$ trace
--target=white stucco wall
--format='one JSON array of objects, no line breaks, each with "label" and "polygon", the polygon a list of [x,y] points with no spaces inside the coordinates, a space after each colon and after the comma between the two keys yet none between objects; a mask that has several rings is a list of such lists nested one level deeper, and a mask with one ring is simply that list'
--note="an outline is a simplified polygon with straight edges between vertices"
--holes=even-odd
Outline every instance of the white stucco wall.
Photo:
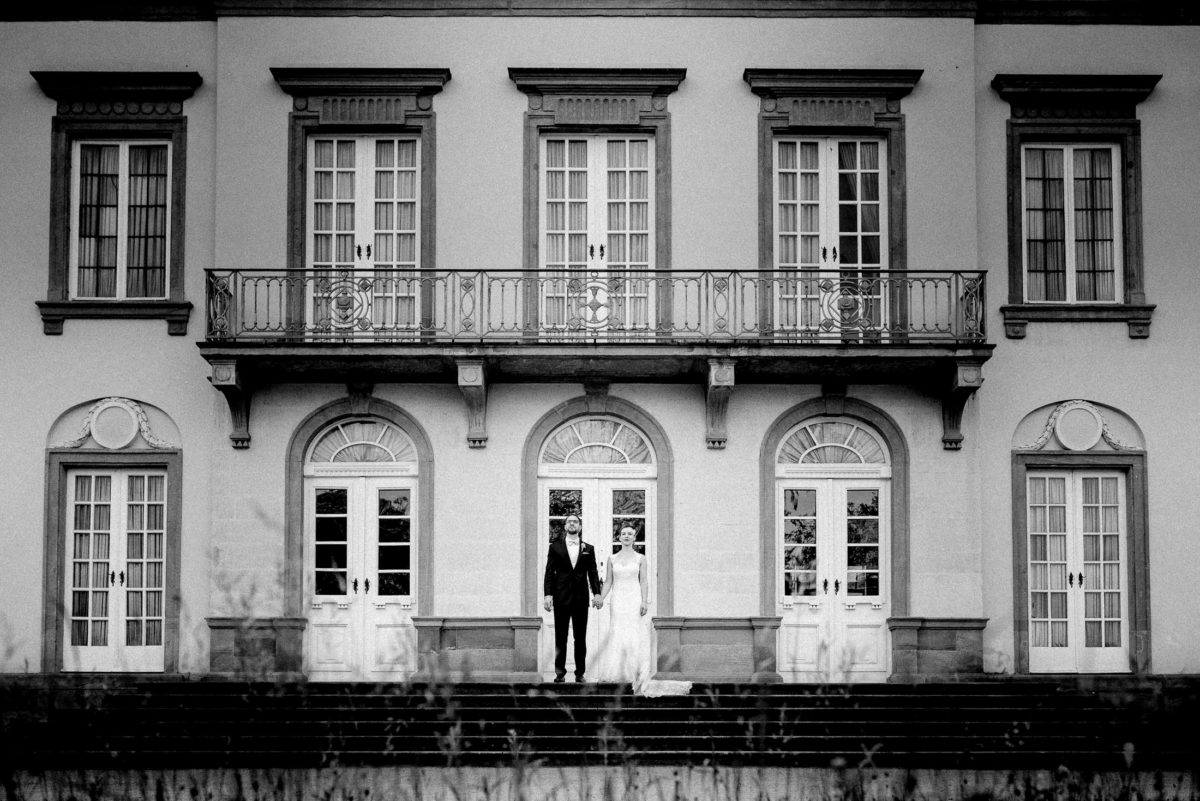
[{"label": "white stucco wall", "polygon": [[[989,340],[997,345],[981,391],[966,407],[963,451],[943,451],[939,402],[907,387],[849,385],[849,395],[880,408],[904,431],[910,456],[910,615],[984,618],[988,669],[1012,669],[1013,653],[1011,437],[1028,411],[1059,400],[1085,397],[1123,410],[1144,430],[1148,449],[1153,669],[1162,672],[1200,671],[1200,646],[1189,633],[1200,604],[1188,591],[1200,549],[1188,523],[1200,515],[1190,467],[1200,435],[1188,424],[1200,373],[1194,365],[1198,335],[1187,319],[1197,288],[1190,262],[1200,250],[1200,152],[1193,146],[1200,102],[1191,81],[1200,69],[1196,29],[977,26],[964,19],[867,19],[350,17],[319,19],[224,18],[215,23],[3,23],[0,35],[0,272],[6,283],[0,306],[8,340],[0,355],[0,430],[16,492],[0,493],[0,525],[10,546],[0,568],[0,671],[40,671],[46,436],[55,419],[75,404],[114,394],[163,408],[179,428],[184,456],[181,670],[202,673],[208,665],[206,615],[280,615],[286,445],[306,415],[345,394],[342,384],[272,386],[254,395],[249,451],[230,448],[228,412],[194,343],[203,336],[204,267],[285,267],[288,115],[292,101],[271,78],[271,66],[445,66],[454,76],[432,104],[437,116],[437,263],[441,268],[514,268],[522,259],[523,116],[527,101],[508,78],[508,67],[686,67],[688,76],[671,98],[672,263],[679,269],[755,268],[758,259],[757,100],[741,77],[745,68],[918,68],[924,76],[902,104],[906,118],[908,267],[989,270]],[[1025,340],[1005,340],[998,307],[1007,301],[1005,125],[1010,110],[988,85],[998,72],[1163,73],[1163,81],[1141,106],[1146,294],[1157,305],[1149,340],[1130,340],[1123,324],[1031,324]],[[196,305],[186,337],[168,337],[164,321],[67,321],[63,336],[45,336],[34,302],[46,296],[51,118],[55,108],[29,75],[31,70],[196,70],[205,82],[184,106],[188,121],[186,295]],[[521,462],[527,434],[547,410],[583,392],[579,384],[496,384],[489,391],[487,448],[468,450],[463,402],[455,385],[380,384],[375,392],[416,418],[434,446],[435,615],[513,615],[521,613]],[[610,392],[637,405],[661,425],[674,451],[675,615],[755,615],[760,610],[759,457],[764,432],[783,412],[820,391],[803,382],[787,386],[738,385],[729,404],[729,442],[724,452],[705,448],[702,386],[614,384]]]}]

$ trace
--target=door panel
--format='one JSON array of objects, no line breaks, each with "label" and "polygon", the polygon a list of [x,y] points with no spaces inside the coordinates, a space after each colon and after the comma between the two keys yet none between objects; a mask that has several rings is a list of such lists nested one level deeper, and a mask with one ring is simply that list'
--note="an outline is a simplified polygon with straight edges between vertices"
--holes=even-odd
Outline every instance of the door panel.
[{"label": "door panel", "polygon": [[309,139],[307,265],[319,280],[307,286],[309,324],[319,331],[343,337],[384,329],[392,333],[416,330],[421,322],[420,235],[420,151],[418,141],[413,137],[363,136],[317,136]]},{"label": "door panel", "polygon": [[539,317],[543,332],[557,331],[610,338],[653,331],[656,299],[650,274],[655,265],[653,138],[643,135],[630,136],[551,136],[541,140],[540,264]]},{"label": "door panel", "polygon": [[782,618],[780,636],[780,668],[791,680],[881,680],[887,677],[890,657],[886,625],[887,611],[888,522],[885,516],[887,483],[876,479],[813,479],[786,481],[779,486],[777,499],[782,598],[778,607]]},{"label": "door panel", "polygon": [[887,327],[888,287],[878,272],[887,269],[886,190],[887,173],[883,141],[875,139],[809,137],[776,139],[774,151],[775,254],[774,315],[776,330],[784,335],[805,337],[840,333],[842,339],[879,338]]},{"label": "door panel", "polygon": [[160,472],[126,471],[74,471],[68,475],[68,528],[65,544],[67,623],[64,627],[64,671],[160,672],[164,669],[165,577],[166,476]]},{"label": "door panel", "polygon": [[311,595],[307,644],[307,668],[311,678],[348,680],[403,678],[416,669],[415,631],[410,620],[417,591],[415,482],[410,479],[351,478],[347,479],[309,479],[306,585]]},{"label": "door panel", "polygon": [[1126,504],[1124,475],[1109,471],[1085,471],[1063,472],[1037,471],[1027,475],[1029,659],[1031,672],[1128,672],[1128,590],[1124,587],[1127,569]]}]

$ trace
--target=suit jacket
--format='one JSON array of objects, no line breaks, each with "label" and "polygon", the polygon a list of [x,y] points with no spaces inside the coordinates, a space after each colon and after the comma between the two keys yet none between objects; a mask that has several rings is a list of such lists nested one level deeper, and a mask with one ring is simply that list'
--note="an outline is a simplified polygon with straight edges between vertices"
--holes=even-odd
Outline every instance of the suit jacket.
[{"label": "suit jacket", "polygon": [[593,546],[581,540],[580,551],[575,565],[572,567],[565,537],[550,544],[546,562],[544,577],[544,595],[553,597],[555,605],[571,606],[581,603],[589,603],[592,595],[600,594],[601,588]]}]

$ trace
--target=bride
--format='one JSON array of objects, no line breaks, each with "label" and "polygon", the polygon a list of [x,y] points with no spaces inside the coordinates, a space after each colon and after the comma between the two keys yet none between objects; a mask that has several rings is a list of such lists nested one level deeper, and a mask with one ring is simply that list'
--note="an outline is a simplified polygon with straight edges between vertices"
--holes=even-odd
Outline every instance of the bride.
[{"label": "bride", "polygon": [[623,526],[618,537],[621,547],[608,561],[602,592],[596,604],[599,609],[611,595],[607,636],[601,643],[591,674],[593,681],[626,683],[632,685],[636,693],[647,695],[684,694],[690,691],[691,682],[652,680],[651,635],[651,620],[648,616],[648,559],[634,549],[636,530],[630,526]]}]

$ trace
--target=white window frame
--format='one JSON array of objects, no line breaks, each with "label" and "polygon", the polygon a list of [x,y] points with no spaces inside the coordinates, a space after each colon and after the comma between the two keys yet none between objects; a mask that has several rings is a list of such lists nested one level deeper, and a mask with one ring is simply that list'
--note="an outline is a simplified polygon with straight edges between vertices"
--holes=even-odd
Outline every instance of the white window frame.
[{"label": "white window frame", "polygon": [[[613,332],[653,334],[656,324],[655,284],[652,280],[657,258],[656,141],[653,131],[626,133],[581,133],[545,132],[539,136],[538,203],[538,270],[544,275],[539,294],[539,317],[543,329],[575,331],[576,327],[594,334]],[[550,197],[549,141],[565,141],[568,159],[571,142],[586,141],[588,158],[586,168],[586,223],[583,259],[572,259],[570,238],[580,234],[571,230],[569,161],[562,168],[565,173],[563,198]],[[622,167],[626,174],[635,169],[647,172],[646,197],[633,199],[626,180],[624,198],[609,198],[608,144],[613,140],[646,142],[646,167]],[[610,267],[614,236],[628,236],[635,233],[646,235],[645,267]],[[631,215],[626,207],[624,231],[614,233],[609,227],[609,205],[615,201],[646,203],[646,227],[644,232],[631,230]],[[563,260],[551,263],[548,236],[549,203],[564,203],[564,235]],[[626,240],[624,266],[633,262],[631,250]],[[562,303],[561,311],[551,312],[551,302]],[[610,271],[626,278],[619,285]],[[636,273],[645,277],[630,278]]]},{"label": "white window frame", "polygon": [[[1029,141],[1020,143],[1021,245],[1022,285],[1023,302],[1034,305],[1045,304],[1095,304],[1118,305],[1124,303],[1124,201],[1122,188],[1123,174],[1120,144],[1081,140],[1068,142],[1047,142]],[[1074,195],[1074,150],[1108,150],[1111,155],[1112,208],[1113,226],[1113,298],[1105,300],[1078,299],[1076,276],[1076,233]],[[1064,256],[1066,297],[1058,300],[1047,299],[1037,300],[1030,298],[1028,247],[1029,243],[1027,180],[1027,153],[1031,150],[1043,150],[1047,149],[1060,150],[1063,154],[1063,174]]]},{"label": "white window frame", "polygon": [[[320,320],[324,331],[341,336],[374,336],[376,329],[389,333],[417,332],[422,326],[424,285],[422,278],[422,148],[420,135],[404,133],[362,134],[334,132],[307,136],[307,172],[305,182],[305,267],[324,280],[307,283],[306,307],[315,324]],[[414,164],[402,170],[412,173],[413,198],[397,198],[398,189],[394,184],[391,198],[376,198],[376,177],[380,169],[376,161],[376,144],[381,141],[408,142],[414,146]],[[334,143],[333,196],[319,200],[331,204],[330,260],[316,265],[316,178],[318,171],[316,149],[319,140]],[[411,202],[414,206],[411,229],[397,229],[394,215],[391,229],[382,230],[375,228],[376,205],[383,200],[390,203]],[[397,261],[394,240],[388,265],[379,266],[376,260],[381,250],[380,236],[394,236],[401,233],[412,235],[412,260]],[[354,226],[348,231],[336,230],[338,203],[353,202]],[[355,145],[355,162],[352,168],[339,167],[336,162],[338,144],[352,141]],[[338,197],[338,172],[353,174],[355,185],[352,199]],[[348,234],[353,237],[350,259],[338,259],[338,237]],[[402,171],[396,164],[387,169],[394,173]],[[401,321],[400,309],[408,309]],[[371,324],[364,329],[363,318]]]},{"label": "white window frame", "polygon": [[[105,139],[83,138],[71,142],[70,206],[68,292],[71,300],[118,301],[164,300],[170,296],[172,268],[172,223],[174,195],[173,188],[173,145],[170,139]],[[115,294],[111,296],[84,295],[79,292],[79,258],[81,155],[82,146],[118,146],[117,256],[116,263]],[[151,296],[128,296],[127,291],[128,259],[128,233],[129,151],[131,146],[161,145],[166,147],[166,198],[163,294]]]},{"label": "white window frame", "polygon": [[[171,550],[168,546],[171,510],[167,471],[160,468],[75,468],[66,472],[66,510],[64,540],[64,610],[62,631],[65,672],[160,672],[164,670],[169,610],[168,597]],[[110,581],[104,588],[106,600],[107,643],[73,643],[73,624],[76,619],[72,595],[77,592],[88,592],[88,611],[94,611],[96,573],[93,559],[85,556],[81,564],[86,564],[87,586],[75,587],[75,506],[80,504],[94,510],[95,500],[76,498],[77,478],[87,476],[94,494],[97,477],[109,478],[109,513],[107,562]],[[128,537],[130,533],[129,508],[133,503],[150,504],[150,499],[132,500],[129,496],[129,481],[131,477],[162,478],[161,497],[155,502],[162,507],[161,526],[156,529],[160,539],[157,559],[148,559],[146,534],[152,533],[146,519],[138,531],[143,534],[142,557],[135,557],[128,552]],[[143,614],[138,616],[143,622],[153,619],[159,622],[158,643],[127,645],[128,593],[141,590]],[[153,561],[159,562],[158,584],[147,586],[148,577],[143,569],[140,580],[133,575],[130,559],[143,564]],[[158,614],[146,615],[147,592],[159,592]],[[99,618],[89,614],[84,620],[92,621]],[[140,637],[147,638],[144,627]],[[88,542],[94,543],[93,531]]]}]

